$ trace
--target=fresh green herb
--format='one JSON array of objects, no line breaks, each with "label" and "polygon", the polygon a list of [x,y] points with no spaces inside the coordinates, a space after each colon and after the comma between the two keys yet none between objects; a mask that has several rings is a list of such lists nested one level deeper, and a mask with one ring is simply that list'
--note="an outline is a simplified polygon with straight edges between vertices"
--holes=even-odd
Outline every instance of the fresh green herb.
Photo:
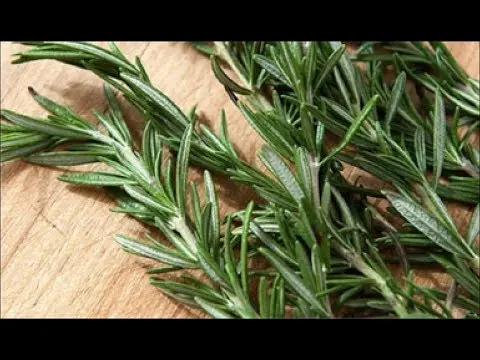
[{"label": "fresh green herb", "polygon": [[[340,42],[238,42],[192,43],[193,47],[210,57],[212,72],[245,118],[267,143],[258,155],[267,169],[266,173],[240,159],[229,137],[224,111],[221,115],[221,127],[219,135],[196,121],[195,109],[188,115],[152,84],[138,57],[132,64],[112,42],[109,50],[84,42],[29,42],[30,48],[16,55],[15,64],[49,58],[93,72],[105,81],[105,96],[110,109],[104,114],[94,112],[99,122],[98,128],[67,107],[61,106],[30,89],[33,98],[51,114],[41,119],[2,109],[1,161],[21,159],[34,163],[57,166],[102,162],[112,170],[63,174],[59,179],[76,185],[105,187],[118,203],[112,211],[129,214],[144,223],[159,229],[169,244],[147,235],[148,242],[117,235],[114,239],[129,253],[153,259],[163,265],[150,268],[151,284],[176,301],[199,308],[215,318],[282,318],[288,316],[324,318],[377,315],[407,318],[452,318],[452,305],[479,316],[479,249],[476,241],[479,225],[479,151],[469,141],[480,125],[479,81],[469,78],[442,43],[365,43],[352,55]],[[263,200],[220,218],[219,199],[211,173],[226,177],[233,183],[251,186]],[[418,286],[413,279],[418,265],[436,264],[452,277],[450,292]],[[145,125],[141,143],[136,146],[116,100],[115,89],[144,115]],[[391,189],[369,188],[347,181],[342,172],[345,163],[361,169],[387,183]],[[476,206],[463,236],[445,207],[449,199]],[[196,185],[188,181],[189,164],[204,168],[205,197],[201,200]],[[183,275],[165,280],[162,273],[179,273],[185,269],[197,269],[206,276]],[[371,198],[382,198],[390,203],[388,216]],[[394,277],[392,267],[401,262],[404,278]],[[413,81],[420,103],[416,103],[407,86]],[[257,269],[251,258],[263,259],[266,269]],[[394,82],[388,81],[385,73],[393,64]],[[236,78],[228,77],[225,66],[232,68]],[[459,138],[458,129],[466,126],[465,136]],[[164,159],[165,150],[177,159]]]}]

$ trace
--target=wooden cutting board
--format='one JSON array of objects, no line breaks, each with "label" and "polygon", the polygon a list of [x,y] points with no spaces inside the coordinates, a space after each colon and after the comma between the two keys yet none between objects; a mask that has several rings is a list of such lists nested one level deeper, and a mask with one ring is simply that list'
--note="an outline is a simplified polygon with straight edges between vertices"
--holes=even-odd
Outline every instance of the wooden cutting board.
[{"label": "wooden cutting board", "polygon": [[[1,165],[1,317],[6,318],[101,318],[105,317],[164,318],[206,317],[202,312],[190,309],[169,299],[148,283],[148,277],[145,273],[149,261],[124,253],[112,239],[117,232],[142,239],[144,229],[138,222],[126,216],[109,212],[114,203],[100,190],[72,187],[55,179],[68,169],[52,169],[14,161]],[[119,46],[131,60],[136,54],[141,58],[153,82],[186,112],[195,104],[207,122],[216,129],[220,110],[225,109],[233,142],[247,160],[256,162],[255,155],[262,142],[231,103],[224,90],[211,73],[209,61],[185,44],[176,42],[119,42]],[[80,114],[92,119],[91,110],[96,109],[101,111],[105,109],[101,80],[88,72],[51,61],[44,61],[19,65],[9,64],[13,54],[22,49],[21,45],[1,42],[1,107],[36,116],[46,114],[28,94],[27,87],[32,86],[40,93],[60,103],[67,104]],[[249,189],[234,187],[220,178],[215,178],[221,201],[222,213],[244,206],[253,195]],[[447,44],[453,53],[471,76],[479,77],[479,43],[457,43]],[[449,206],[462,230],[468,218],[465,207]],[[125,109],[137,130],[141,122],[127,104]],[[192,171],[192,178],[200,182],[201,172]],[[445,278],[430,279],[425,274],[424,281],[443,282]],[[92,169],[99,165],[84,165],[80,169]],[[350,177],[356,177],[356,171],[346,169]]]}]

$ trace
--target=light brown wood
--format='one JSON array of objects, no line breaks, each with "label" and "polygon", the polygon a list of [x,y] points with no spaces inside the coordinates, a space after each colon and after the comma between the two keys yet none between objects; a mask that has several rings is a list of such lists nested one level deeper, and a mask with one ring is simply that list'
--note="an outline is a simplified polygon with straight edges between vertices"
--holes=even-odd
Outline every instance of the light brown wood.
[{"label": "light brown wood", "polygon": [[[108,209],[114,205],[107,196],[98,190],[76,188],[57,181],[56,177],[66,170],[46,168],[15,161],[1,165],[1,316],[5,318],[49,318],[134,317],[145,318],[156,317],[167,318],[204,317],[203,313],[183,306],[167,298],[149,284],[145,269],[149,261],[132,256],[122,251],[111,239],[117,232],[141,238],[145,228],[127,216],[111,213]],[[208,60],[198,54],[186,44],[173,42],[130,42],[118,44],[128,57],[139,55],[146,67],[152,81],[187,112],[195,103],[208,123],[216,128],[220,109],[225,108],[232,140],[247,160],[256,162],[255,153],[263,143],[230,102],[222,87],[213,77]],[[89,72],[51,61],[45,61],[19,65],[10,65],[12,55],[23,46],[1,42],[1,107],[32,115],[46,114],[29,96],[27,87],[32,86],[43,95],[70,106],[78,112],[92,119],[91,109],[105,109],[101,81]],[[248,189],[228,186],[228,182],[219,178],[215,178],[220,195],[222,213],[244,206],[254,194]],[[453,53],[472,76],[479,77],[479,43],[449,43]],[[451,208],[462,229],[465,227],[467,210],[461,208]],[[192,171],[192,178],[200,181],[201,172]],[[355,177],[358,173],[347,168],[350,177]],[[126,111],[138,122],[133,111]],[[81,168],[90,169],[99,165],[89,165]]]}]

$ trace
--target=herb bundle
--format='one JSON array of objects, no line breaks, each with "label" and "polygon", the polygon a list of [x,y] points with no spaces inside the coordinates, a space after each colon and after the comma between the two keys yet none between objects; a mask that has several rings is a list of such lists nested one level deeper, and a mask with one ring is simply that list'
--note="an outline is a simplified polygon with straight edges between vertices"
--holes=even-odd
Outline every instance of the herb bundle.
[{"label": "herb bundle", "polygon": [[[250,318],[421,317],[452,318],[457,308],[463,317],[477,317],[480,313],[480,253],[477,241],[480,224],[480,153],[470,140],[480,126],[479,81],[469,77],[442,43],[396,42],[366,42],[349,53],[341,42],[223,42],[190,44],[210,58],[212,71],[246,120],[266,142],[258,156],[267,169],[266,173],[240,158],[230,139],[223,111],[219,135],[198,122],[194,107],[187,115],[152,83],[139,58],[131,63],[113,42],[108,49],[81,42],[28,42],[30,48],[16,55],[15,63],[51,59],[91,71],[105,81],[104,91],[109,108],[105,113],[94,112],[100,126],[95,126],[68,108],[58,104],[29,89],[34,99],[50,113],[42,120],[2,108],[1,141],[1,162],[20,158],[35,164],[60,166],[102,162],[110,171],[67,173],[59,179],[80,186],[103,186],[116,200],[114,211],[127,214],[159,230],[169,244],[147,233],[145,242],[120,234],[114,238],[127,252],[156,260],[160,265],[150,269],[151,283],[167,295],[187,305],[197,307],[218,318]],[[221,174],[232,182],[252,187],[264,201],[246,206],[220,219],[218,197],[210,173]],[[117,104],[115,91],[121,94],[143,115],[145,125],[141,142],[136,144]],[[452,278],[449,289],[428,288],[415,283],[415,271],[423,264],[444,269]],[[473,207],[466,234],[461,234],[445,206],[447,201],[458,201]],[[385,182],[386,190],[348,181],[342,173],[345,164],[352,165]],[[201,200],[197,186],[186,178],[189,166],[203,167],[205,195]],[[161,277],[166,273],[178,274],[175,281]],[[227,75],[226,67],[234,71],[236,80]],[[399,265],[402,271],[399,277],[392,269]]]}]

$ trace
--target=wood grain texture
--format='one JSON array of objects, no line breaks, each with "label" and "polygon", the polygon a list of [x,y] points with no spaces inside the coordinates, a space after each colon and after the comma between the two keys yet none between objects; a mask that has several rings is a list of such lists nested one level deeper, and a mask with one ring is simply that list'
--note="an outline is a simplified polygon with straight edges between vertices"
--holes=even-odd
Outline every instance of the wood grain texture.
[{"label": "wood grain texture", "polygon": [[[1,318],[109,318],[113,317],[156,318],[174,318],[205,317],[202,312],[190,309],[169,299],[149,284],[145,269],[150,262],[125,253],[112,240],[113,234],[120,233],[141,238],[145,228],[133,219],[108,211],[113,204],[105,194],[95,189],[80,189],[57,181],[56,177],[69,169],[51,169],[15,161],[1,165]],[[246,160],[259,164],[254,155],[263,143],[238,112],[211,73],[209,61],[183,43],[169,42],[119,42],[119,46],[128,57],[140,56],[153,82],[186,111],[196,103],[203,119],[216,129],[220,110],[225,109],[233,141]],[[1,107],[32,115],[46,114],[28,94],[27,87],[31,86],[44,95],[69,106],[92,120],[91,109],[105,110],[101,80],[88,72],[51,61],[45,61],[19,65],[10,65],[12,54],[21,49],[20,45],[1,42]],[[216,176],[215,180],[220,196],[222,213],[244,206],[253,195],[249,189],[228,186],[228,182]],[[479,43],[449,43],[448,45],[465,69],[474,77],[479,77]],[[468,211],[457,206],[449,207],[463,230],[466,224]],[[136,129],[141,129],[139,119],[129,107],[122,103]],[[423,281],[443,282],[443,278],[422,274]],[[358,172],[348,168],[344,171],[352,178],[358,177]],[[201,171],[192,171],[191,178],[200,181]],[[99,165],[84,165],[82,169],[92,169]]]}]

